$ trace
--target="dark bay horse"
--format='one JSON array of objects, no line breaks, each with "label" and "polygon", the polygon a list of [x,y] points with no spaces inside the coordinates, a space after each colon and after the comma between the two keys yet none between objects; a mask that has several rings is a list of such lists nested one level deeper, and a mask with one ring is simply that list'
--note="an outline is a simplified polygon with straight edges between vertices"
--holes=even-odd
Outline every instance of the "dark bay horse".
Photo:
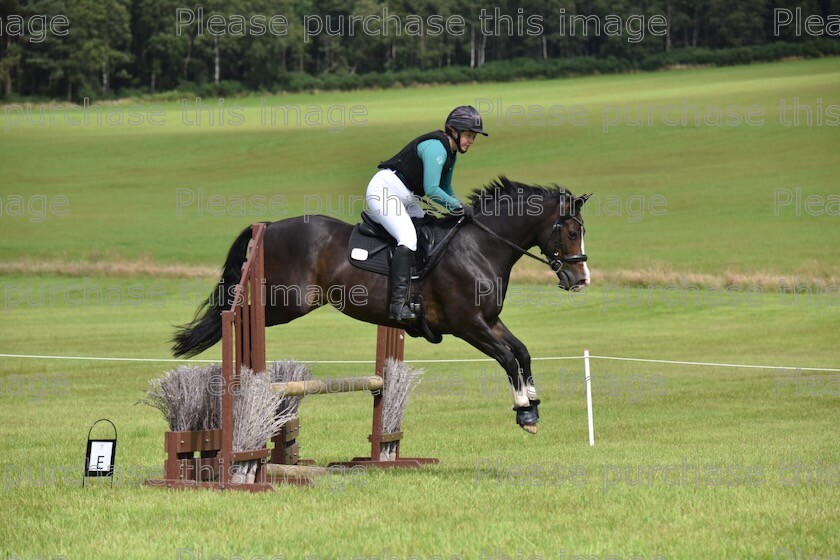
[{"label": "dark bay horse", "polygon": [[[547,258],[542,260],[556,272],[561,289],[578,291],[591,283],[584,250],[584,230],[580,210],[589,195],[577,197],[557,186],[543,187],[522,184],[502,177],[469,197],[475,213],[474,220],[465,222],[453,238],[444,257],[426,277],[413,282],[412,290],[423,295],[425,320],[436,335],[453,334],[502,364],[511,386],[518,425],[535,434],[539,403],[531,370],[531,358],[524,344],[499,319],[512,268],[527,249],[537,246]],[[266,326],[285,324],[325,304],[332,304],[350,317],[373,324],[403,327],[388,318],[389,277],[355,268],[346,256],[352,225],[324,216],[288,218],[268,225],[265,234]],[[197,311],[192,323],[179,328],[173,341],[174,356],[194,356],[221,340],[221,312],[233,302],[232,288],[238,283],[251,235],[250,226],[239,235],[228,253],[218,288]],[[440,220],[440,228],[453,219]]]}]

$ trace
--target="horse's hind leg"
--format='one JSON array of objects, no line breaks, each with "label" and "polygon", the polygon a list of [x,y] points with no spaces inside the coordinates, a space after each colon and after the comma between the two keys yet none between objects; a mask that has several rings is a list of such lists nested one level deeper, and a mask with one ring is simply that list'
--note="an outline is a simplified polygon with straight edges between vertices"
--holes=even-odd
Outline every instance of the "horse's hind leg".
[{"label": "horse's hind leg", "polygon": [[309,278],[295,278],[293,282],[281,283],[274,279],[266,284],[265,291],[266,326],[286,324],[326,304],[326,290]]},{"label": "horse's hind leg", "polygon": [[310,312],[324,304],[322,295],[323,291],[314,281],[314,275],[306,271],[293,274],[287,272],[282,276],[271,271],[270,275],[266,274],[266,283],[264,289],[264,302],[266,313],[266,326],[271,326],[285,324]]},{"label": "horse's hind leg", "polygon": [[[320,306],[318,305],[306,305],[298,302],[293,299],[290,300],[274,299],[272,304],[272,297],[270,294],[267,299],[269,303],[266,306],[266,327],[285,324],[304,315]],[[282,290],[288,290],[284,286]],[[295,290],[294,286],[291,290]]]}]

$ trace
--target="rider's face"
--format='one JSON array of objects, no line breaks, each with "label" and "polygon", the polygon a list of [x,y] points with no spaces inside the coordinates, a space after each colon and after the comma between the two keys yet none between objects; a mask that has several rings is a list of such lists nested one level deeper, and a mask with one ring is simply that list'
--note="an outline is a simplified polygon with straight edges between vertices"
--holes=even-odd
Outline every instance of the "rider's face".
[{"label": "rider's face", "polygon": [[466,152],[475,140],[477,132],[467,131],[462,131],[460,138],[460,150],[462,153]]}]

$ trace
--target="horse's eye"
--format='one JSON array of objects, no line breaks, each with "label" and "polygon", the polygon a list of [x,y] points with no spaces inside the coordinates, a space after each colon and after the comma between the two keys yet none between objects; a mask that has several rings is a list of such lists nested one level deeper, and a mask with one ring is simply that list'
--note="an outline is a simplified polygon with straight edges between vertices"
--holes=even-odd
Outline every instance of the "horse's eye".
[{"label": "horse's eye", "polygon": [[578,238],[578,234],[576,232],[570,231],[569,234],[569,238],[572,240],[574,240]]}]

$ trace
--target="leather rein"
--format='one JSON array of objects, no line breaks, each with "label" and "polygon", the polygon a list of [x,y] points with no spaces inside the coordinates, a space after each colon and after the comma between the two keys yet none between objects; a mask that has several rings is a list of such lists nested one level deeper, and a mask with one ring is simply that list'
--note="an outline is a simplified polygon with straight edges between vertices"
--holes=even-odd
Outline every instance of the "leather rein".
[{"label": "leather rein", "polygon": [[[581,237],[585,231],[582,220],[570,215],[562,216],[558,209],[558,216],[553,229],[555,240],[553,258],[549,260],[530,253],[527,249],[521,247],[502,237],[477,220],[473,218],[472,223],[484,231],[507,245],[522,254],[549,266],[555,273],[559,273],[563,268],[564,264],[573,264],[588,261],[587,255],[582,253],[568,256],[560,255],[562,228],[564,222],[569,219],[577,222],[581,227]],[[463,217],[459,221],[460,223],[467,218]]]}]

